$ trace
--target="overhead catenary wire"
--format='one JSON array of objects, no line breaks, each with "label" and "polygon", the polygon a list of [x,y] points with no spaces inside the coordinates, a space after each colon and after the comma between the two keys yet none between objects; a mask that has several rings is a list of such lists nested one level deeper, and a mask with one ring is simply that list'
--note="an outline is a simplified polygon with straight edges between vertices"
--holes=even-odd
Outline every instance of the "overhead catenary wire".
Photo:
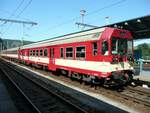
[{"label": "overhead catenary wire", "polygon": [[122,3],[126,1],[127,0],[121,0],[119,1],[118,1],[114,3],[107,5],[99,9],[93,11],[84,15],[87,15],[85,16],[92,15],[99,12],[103,10],[117,5]]},{"label": "overhead catenary wire", "polygon": [[22,0],[19,4],[18,6],[10,16],[9,18],[15,15],[15,14],[20,7],[21,7],[24,2],[24,0]]},{"label": "overhead catenary wire", "polygon": [[31,4],[32,0],[30,0],[20,12],[16,17],[16,18],[20,16],[29,6]]}]

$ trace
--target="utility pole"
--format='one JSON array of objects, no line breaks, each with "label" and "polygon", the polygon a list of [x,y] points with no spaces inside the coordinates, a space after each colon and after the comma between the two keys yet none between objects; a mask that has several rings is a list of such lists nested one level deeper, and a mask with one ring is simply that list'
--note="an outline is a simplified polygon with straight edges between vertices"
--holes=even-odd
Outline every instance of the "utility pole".
[{"label": "utility pole", "polygon": [[80,10],[81,20],[81,22],[76,22],[75,24],[79,26],[81,26],[81,30],[84,30],[85,27],[93,27],[91,28],[99,27],[97,26],[86,24],[84,22],[84,18],[86,11],[87,10]]},{"label": "utility pole", "polygon": [[86,11],[87,10],[80,10],[81,19],[81,23],[84,23],[84,18]]},{"label": "utility pole", "polygon": [[107,16],[106,18],[105,16],[106,25],[109,25],[110,21],[109,23],[109,16]]},{"label": "utility pole", "polygon": [[[86,11],[87,10],[80,10],[81,19],[81,23],[84,24],[84,18]],[[82,26],[81,30],[85,29],[84,28],[84,26]]]}]

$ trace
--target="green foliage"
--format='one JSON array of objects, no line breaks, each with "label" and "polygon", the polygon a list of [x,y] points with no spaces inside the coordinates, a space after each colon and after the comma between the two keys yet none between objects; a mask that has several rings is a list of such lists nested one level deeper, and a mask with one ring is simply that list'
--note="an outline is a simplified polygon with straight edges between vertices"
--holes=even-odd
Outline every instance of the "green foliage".
[{"label": "green foliage", "polygon": [[141,51],[140,50],[142,51],[142,55],[143,57],[148,56],[150,56],[150,46],[148,44],[144,43],[142,44],[141,44],[137,46],[137,50]]}]

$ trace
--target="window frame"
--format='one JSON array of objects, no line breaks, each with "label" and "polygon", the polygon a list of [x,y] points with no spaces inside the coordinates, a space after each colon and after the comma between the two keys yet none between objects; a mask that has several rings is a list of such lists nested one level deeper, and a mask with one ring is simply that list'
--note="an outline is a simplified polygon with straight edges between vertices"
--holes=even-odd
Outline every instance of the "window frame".
[{"label": "window frame", "polygon": [[32,55],[33,56],[35,56],[35,50],[34,48]]},{"label": "window frame", "polygon": [[[98,42],[96,41],[97,42],[92,42],[92,55],[94,56],[98,56]],[[97,47],[95,50],[94,46],[94,43],[96,43]],[[95,52],[96,49],[96,54],[94,54]]]},{"label": "window frame", "polygon": [[[109,45],[108,40],[103,40],[101,44],[102,44],[101,49],[101,55],[105,56],[108,56],[109,54]],[[107,42],[107,49],[108,53],[105,55],[105,53],[103,53],[103,43],[106,42]]]},{"label": "window frame", "polygon": [[37,48],[35,53],[37,54],[34,56],[39,56],[39,50]]},{"label": "window frame", "polygon": [[[44,57],[48,57],[48,49],[46,48],[44,48],[43,55]],[[46,56],[45,53],[45,49],[46,51]]]},{"label": "window frame", "polygon": [[[60,58],[64,58],[64,48],[62,46],[60,49]],[[61,52],[61,50],[62,50],[62,51]]]},{"label": "window frame", "polygon": [[[43,56],[43,48],[40,48],[40,52],[39,53],[40,55],[38,56]],[[42,52],[41,53],[41,51],[42,51]]]},{"label": "window frame", "polygon": [[[110,51],[111,55],[122,55],[120,56],[124,55],[127,55],[128,53],[128,42],[129,40],[125,38],[116,37],[112,37],[111,40],[111,46],[112,44]],[[113,41],[116,41],[114,44]],[[115,50],[114,50],[114,46],[115,48]],[[114,51],[116,52],[114,54]],[[115,46],[114,45],[115,43]]]},{"label": "window frame", "polygon": [[[86,46],[84,45],[80,46],[76,46],[75,51],[75,59],[84,60],[86,59]],[[77,48],[80,47],[84,47],[85,48],[85,52],[83,53],[85,53],[85,57],[84,58],[80,57],[77,57]]]},{"label": "window frame", "polygon": [[[65,58],[69,59],[73,59],[74,55],[74,50],[73,46],[69,46],[65,48]],[[72,48],[72,57],[67,57],[67,48]]]},{"label": "window frame", "polygon": [[30,56],[34,56],[31,54],[33,53],[31,49],[30,51]]}]

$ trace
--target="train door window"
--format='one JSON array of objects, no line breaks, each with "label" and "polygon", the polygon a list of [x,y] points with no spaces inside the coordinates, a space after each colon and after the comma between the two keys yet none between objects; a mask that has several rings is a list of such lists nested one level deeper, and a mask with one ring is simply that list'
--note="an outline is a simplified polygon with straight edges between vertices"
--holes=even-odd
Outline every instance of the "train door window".
[{"label": "train door window", "polygon": [[38,56],[38,54],[39,50],[36,50],[36,56]]},{"label": "train door window", "polygon": [[35,50],[33,50],[33,56],[35,56]]},{"label": "train door window", "polygon": [[102,55],[108,55],[108,43],[105,39],[102,43]]},{"label": "train door window", "polygon": [[97,56],[98,54],[98,46],[97,42],[96,42],[92,43],[93,48],[92,46],[93,50],[92,49],[93,52],[93,56]]},{"label": "train door window", "polygon": [[60,48],[60,57],[63,58],[64,58],[64,53],[63,48]]},{"label": "train door window", "polygon": [[86,54],[85,56],[86,51],[85,46],[80,46],[82,47],[76,47],[76,58],[79,59],[85,59]]},{"label": "train door window", "polygon": [[53,58],[54,58],[54,48],[50,48],[50,57]]},{"label": "train door window", "polygon": [[47,49],[44,49],[44,56],[46,57],[48,54]]},{"label": "train door window", "polygon": [[73,48],[71,47],[67,47],[66,50],[66,58],[72,58],[73,56]]},{"label": "train door window", "polygon": [[43,56],[43,51],[44,50],[40,49],[40,56]]}]

